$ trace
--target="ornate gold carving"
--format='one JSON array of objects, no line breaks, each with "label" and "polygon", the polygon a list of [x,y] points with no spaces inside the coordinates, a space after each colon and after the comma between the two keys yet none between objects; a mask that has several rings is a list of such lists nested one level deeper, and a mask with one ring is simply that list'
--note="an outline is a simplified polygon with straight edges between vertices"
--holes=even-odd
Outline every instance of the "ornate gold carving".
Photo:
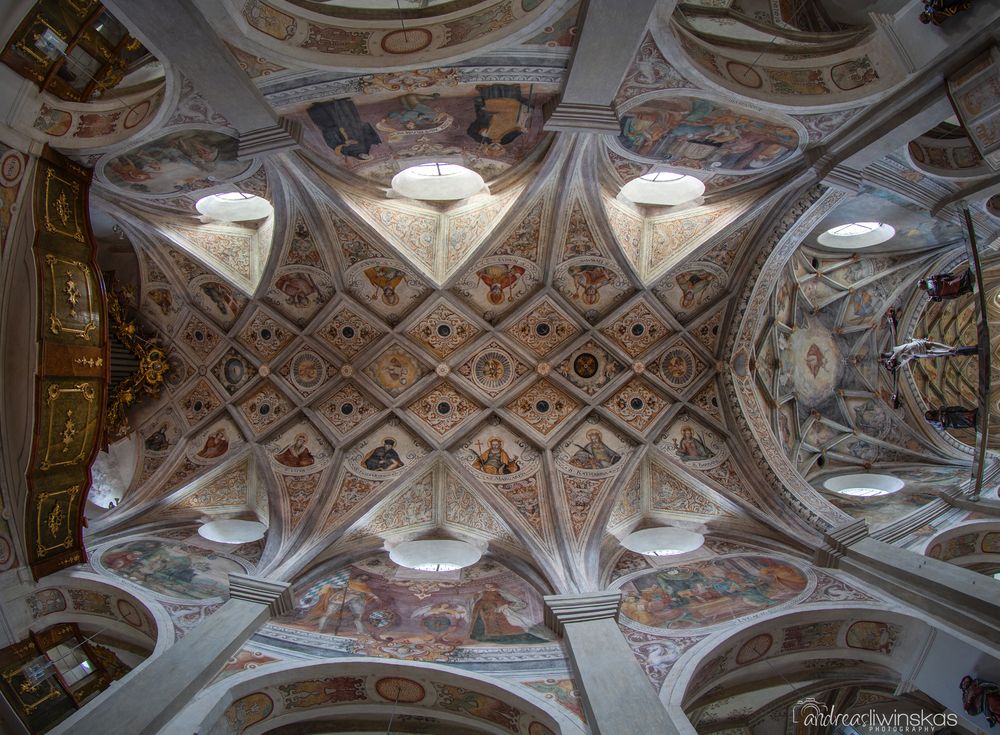
[{"label": "ornate gold carving", "polygon": [[54,208],[64,228],[68,226],[71,212],[69,203],[64,191],[61,191],[56,199],[54,203]]},{"label": "ornate gold carving", "polygon": [[[95,400],[97,392],[93,384],[87,383],[78,383],[70,387],[64,387],[57,384],[49,384],[47,391],[46,407],[48,415],[48,423],[44,456],[39,465],[39,469],[46,471],[56,466],[81,462],[90,451],[90,442],[86,440],[92,435],[91,426],[96,423],[98,407]],[[78,395],[86,404],[87,414],[82,424],[83,436],[78,438],[80,431],[80,426],[74,405],[70,404],[63,412],[58,411],[57,403],[66,396]],[[52,456],[54,447],[61,455],[71,452],[75,443],[79,445],[78,451],[72,456],[56,461]],[[60,424],[62,428],[57,428],[57,417],[61,412],[62,418]]]},{"label": "ornate gold carving", "polygon": [[[49,316],[49,329],[51,333],[57,335],[64,333],[75,335],[85,340],[89,340],[92,334],[98,327],[98,322],[92,317],[81,323],[77,307],[84,298],[84,315],[95,315],[97,310],[93,302],[94,296],[90,283],[90,270],[88,265],[78,260],[62,258],[48,253],[44,259],[48,266],[52,291],[52,300]],[[61,291],[66,300],[62,306],[58,300],[56,283],[58,279],[57,274],[61,270],[64,281]],[[64,318],[69,321],[77,320],[76,326],[64,322]],[[60,316],[61,310],[65,316]],[[81,281],[83,288],[81,293]]]},{"label": "ornate gold carving", "polygon": [[73,419],[73,412],[70,408],[66,413],[66,417],[62,434],[63,452],[69,451],[72,442],[77,433],[76,425]]},{"label": "ornate gold carving", "polygon": [[[77,501],[77,497],[81,491],[81,485],[74,485],[63,490],[39,493],[35,502],[36,530],[35,542],[37,556],[44,556],[56,550],[71,548],[75,542],[74,527],[68,523],[69,511]],[[51,543],[45,544],[42,539],[51,539]]]},{"label": "ornate gold carving", "polygon": [[117,438],[125,435],[129,429],[126,411],[143,393],[156,398],[167,374],[171,367],[164,351],[154,339],[147,339],[141,336],[137,324],[127,317],[122,301],[115,289],[109,289],[107,296],[110,327],[116,337],[139,361],[138,369],[119,383],[108,402],[106,432],[108,437]]},{"label": "ornate gold carving", "polygon": [[80,181],[60,177],[56,169],[49,167],[46,172],[44,199],[45,203],[43,224],[48,232],[52,232],[70,237],[80,242],[87,243],[78,215],[82,202]]},{"label": "ornate gold carving", "polygon": [[86,358],[76,358],[73,360],[73,364],[84,365],[92,368],[97,367],[101,367],[104,365],[104,361],[102,357],[92,358],[94,357],[88,357]]},{"label": "ornate gold carving", "polygon": [[54,505],[47,518],[46,523],[51,536],[55,537],[58,533],[65,519],[65,514],[60,505]]}]

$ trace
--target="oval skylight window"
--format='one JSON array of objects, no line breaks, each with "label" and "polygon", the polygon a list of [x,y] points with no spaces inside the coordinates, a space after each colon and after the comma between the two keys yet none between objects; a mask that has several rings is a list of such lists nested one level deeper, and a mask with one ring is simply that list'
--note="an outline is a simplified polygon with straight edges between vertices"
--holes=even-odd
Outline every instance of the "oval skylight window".
[{"label": "oval skylight window", "polygon": [[878,222],[853,222],[833,227],[818,236],[818,243],[827,247],[841,249],[857,249],[870,247],[887,241],[895,235],[895,229],[890,225]]},{"label": "oval skylight window", "polygon": [[240,222],[262,219],[271,215],[273,211],[272,204],[262,197],[241,192],[228,192],[224,193],[208,195],[198,200],[195,205],[196,210],[203,215],[219,221]]},{"label": "oval skylight window", "polygon": [[664,171],[659,171],[646,174],[625,184],[620,191],[622,195],[634,203],[652,206],[677,206],[697,199],[704,194],[705,186],[700,179],[687,175]]},{"label": "oval skylight window", "polygon": [[482,552],[478,547],[466,542],[454,540],[419,540],[399,543],[391,549],[389,555],[391,560],[401,566],[416,570],[437,572],[454,571],[474,564],[481,558]]},{"label": "oval skylight window", "polygon": [[637,553],[649,556],[669,556],[681,554],[696,550],[703,544],[704,538],[702,534],[670,526],[645,529],[631,533],[621,541],[621,545],[628,549]]},{"label": "oval skylight window", "polygon": [[463,199],[478,193],[484,189],[486,183],[478,173],[457,164],[442,162],[432,162],[412,166],[395,175],[391,183],[392,189],[401,196],[414,199],[433,201],[450,201]]},{"label": "oval skylight window", "polygon": [[228,544],[239,544],[252,542],[263,538],[267,529],[264,524],[254,521],[230,519],[224,520],[212,521],[201,525],[198,530],[199,535],[208,540]]},{"label": "oval skylight window", "polygon": [[889,475],[866,473],[857,473],[837,476],[827,479],[823,484],[826,489],[843,495],[858,497],[871,497],[885,495],[899,491],[905,485],[904,481],[896,477]]}]

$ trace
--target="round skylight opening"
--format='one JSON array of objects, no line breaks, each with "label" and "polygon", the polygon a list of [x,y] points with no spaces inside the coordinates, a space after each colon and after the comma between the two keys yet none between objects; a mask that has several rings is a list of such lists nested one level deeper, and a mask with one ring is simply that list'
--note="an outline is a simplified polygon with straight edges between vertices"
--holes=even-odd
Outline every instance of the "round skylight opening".
[{"label": "round skylight opening", "polygon": [[478,547],[466,542],[454,540],[419,540],[399,543],[390,550],[389,556],[394,563],[410,569],[433,572],[447,572],[459,570],[476,563],[481,558],[482,552]]},{"label": "round skylight opening", "polygon": [[841,475],[827,479],[823,484],[826,489],[839,494],[857,497],[873,497],[887,495],[898,491],[904,487],[904,481],[891,475],[864,473]]},{"label": "round skylight opening", "polygon": [[200,214],[215,220],[231,222],[239,222],[257,220],[270,216],[273,212],[273,208],[270,202],[263,198],[255,195],[235,191],[209,195],[203,197],[196,202],[195,207]]},{"label": "round skylight opening", "polygon": [[680,180],[686,177],[684,176],[686,175],[663,171],[644,174],[638,178],[644,181],[659,182],[671,182]]},{"label": "round skylight opening", "polygon": [[634,552],[648,556],[672,556],[691,552],[701,547],[704,541],[704,536],[699,533],[669,526],[645,529],[633,532],[628,535],[621,541],[621,545]]},{"label": "round skylight opening", "polygon": [[818,242],[827,247],[839,249],[857,249],[870,247],[887,241],[895,235],[895,229],[890,225],[878,222],[852,222],[832,227],[818,236]]},{"label": "round skylight opening", "polygon": [[705,184],[701,180],[691,176],[667,171],[660,171],[646,174],[626,183],[621,190],[621,196],[636,204],[654,206],[675,206],[693,201],[701,197],[705,191]]},{"label": "round skylight opening", "polygon": [[400,172],[393,177],[390,187],[400,196],[413,199],[431,201],[453,201],[463,199],[483,191],[486,184],[479,174],[458,164],[443,162],[430,162],[414,165]]},{"label": "round skylight opening", "polygon": [[435,162],[422,164],[412,167],[415,174],[421,176],[435,176],[439,177],[446,176],[454,176],[469,170],[457,164]]},{"label": "round skylight opening", "polygon": [[260,522],[231,519],[225,520],[212,521],[201,525],[198,530],[199,535],[210,541],[229,544],[241,544],[256,541],[264,537],[267,530],[266,526]]}]

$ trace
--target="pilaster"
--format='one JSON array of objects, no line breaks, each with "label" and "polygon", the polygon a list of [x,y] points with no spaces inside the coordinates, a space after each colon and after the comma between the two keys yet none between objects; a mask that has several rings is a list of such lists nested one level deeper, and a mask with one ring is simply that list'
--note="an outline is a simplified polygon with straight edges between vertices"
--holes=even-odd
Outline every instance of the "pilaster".
[{"label": "pilaster", "polygon": [[679,731],[660,701],[616,622],[622,595],[619,591],[572,595],[546,596],[546,624],[563,634],[577,681],[583,692],[583,700],[589,726],[593,735],[635,735],[639,734],[676,735]]}]

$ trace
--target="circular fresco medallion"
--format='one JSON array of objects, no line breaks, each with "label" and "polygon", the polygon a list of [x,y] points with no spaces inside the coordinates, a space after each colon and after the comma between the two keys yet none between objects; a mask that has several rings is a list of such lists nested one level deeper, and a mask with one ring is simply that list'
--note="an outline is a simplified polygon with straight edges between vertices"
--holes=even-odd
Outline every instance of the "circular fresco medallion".
[{"label": "circular fresco medallion", "polygon": [[744,665],[762,658],[769,650],[773,642],[773,637],[767,633],[763,633],[753,637],[743,644],[736,655],[736,663],[740,665]]},{"label": "circular fresco medallion", "polygon": [[658,368],[660,376],[671,386],[678,389],[683,388],[690,384],[695,379],[695,359],[691,352],[682,346],[668,349],[658,360]]},{"label": "circular fresco medallion", "polygon": [[498,350],[490,350],[483,353],[476,358],[473,367],[473,377],[476,385],[490,392],[495,392],[503,389],[510,385],[514,378],[514,371],[512,361],[509,355]]},{"label": "circular fresco medallion", "polygon": [[297,388],[306,392],[314,390],[322,384],[326,377],[326,367],[322,357],[311,351],[303,351],[294,356],[291,363],[290,377]]},{"label": "circular fresco medallion", "polygon": [[574,359],[572,364],[574,373],[581,378],[586,380],[594,377],[597,373],[599,368],[600,362],[594,354],[588,352],[584,352],[577,355]]},{"label": "circular fresco medallion", "polygon": [[386,677],[376,681],[375,690],[381,697],[389,701],[410,704],[421,701],[425,695],[425,688],[417,682],[410,679],[398,677]]}]

